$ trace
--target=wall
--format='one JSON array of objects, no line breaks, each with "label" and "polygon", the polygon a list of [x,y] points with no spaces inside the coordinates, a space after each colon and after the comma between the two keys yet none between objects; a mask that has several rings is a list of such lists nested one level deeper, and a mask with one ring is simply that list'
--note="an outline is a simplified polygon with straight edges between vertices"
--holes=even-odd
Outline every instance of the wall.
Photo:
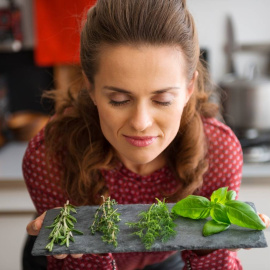
[{"label": "wall", "polygon": [[[234,26],[236,40],[240,43],[270,43],[270,33],[269,29],[270,25],[270,15],[269,17],[270,4],[270,0],[207,0],[187,0],[187,4],[194,17],[198,30],[201,47],[208,48],[209,50],[209,56],[210,70],[212,75],[212,79],[216,82],[220,81],[226,70],[226,56],[224,50],[224,46],[226,42],[226,16],[231,14]],[[244,74],[251,63],[257,64],[261,70],[265,68],[267,56],[254,53],[236,53],[235,58],[236,68],[240,74]]]}]

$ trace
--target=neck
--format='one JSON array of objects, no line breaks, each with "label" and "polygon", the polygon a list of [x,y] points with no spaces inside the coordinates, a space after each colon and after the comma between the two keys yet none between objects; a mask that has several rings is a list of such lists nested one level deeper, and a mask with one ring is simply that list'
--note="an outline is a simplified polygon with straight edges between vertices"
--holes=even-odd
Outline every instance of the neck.
[{"label": "neck", "polygon": [[146,164],[136,164],[126,160],[120,159],[126,168],[133,172],[142,176],[144,176],[148,175],[165,166],[166,162],[164,158],[162,157],[157,157],[155,160]]}]

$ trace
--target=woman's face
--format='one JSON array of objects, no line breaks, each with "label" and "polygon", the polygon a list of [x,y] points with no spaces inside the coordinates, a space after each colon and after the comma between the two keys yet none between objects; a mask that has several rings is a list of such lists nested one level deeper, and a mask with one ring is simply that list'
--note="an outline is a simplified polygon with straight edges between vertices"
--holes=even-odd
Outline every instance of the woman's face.
[{"label": "woman's face", "polygon": [[145,46],[137,47],[136,46],[110,46],[102,49],[98,71],[94,78],[95,83],[94,88],[90,93],[91,97],[96,105],[99,113],[101,128],[105,137],[115,149],[120,159],[129,169],[141,174],[148,174],[164,165],[165,160],[162,153],[172,141],[175,137],[179,129],[182,113],[185,105],[193,92],[195,76],[191,82],[187,82],[185,63],[181,50],[168,46]]}]

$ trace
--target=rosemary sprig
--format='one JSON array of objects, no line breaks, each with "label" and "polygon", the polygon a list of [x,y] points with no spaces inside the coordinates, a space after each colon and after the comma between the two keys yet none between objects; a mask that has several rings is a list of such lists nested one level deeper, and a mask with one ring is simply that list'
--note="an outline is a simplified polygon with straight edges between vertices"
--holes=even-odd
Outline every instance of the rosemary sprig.
[{"label": "rosemary sprig", "polygon": [[117,241],[117,235],[119,231],[119,228],[117,224],[120,220],[119,215],[120,217],[120,213],[117,212],[118,209],[114,209],[113,205],[117,205],[117,203],[114,199],[112,200],[111,201],[109,196],[106,200],[102,195],[103,201],[103,202],[100,206],[96,211],[93,224],[89,227],[91,230],[91,234],[95,234],[96,231],[103,233],[102,240],[105,242],[109,244],[113,244],[116,248],[118,244]]},{"label": "rosemary sprig", "polygon": [[172,237],[176,235],[175,229],[176,225],[173,221],[173,217],[170,213],[164,199],[163,202],[156,198],[157,202],[151,205],[148,211],[144,211],[138,214],[142,218],[137,222],[130,222],[126,223],[129,227],[137,229],[133,234],[139,236],[144,244],[146,249],[149,250],[152,246],[156,239],[160,239],[162,242],[166,242]]},{"label": "rosemary sprig", "polygon": [[76,234],[82,235],[83,233],[75,229],[73,224],[77,222],[76,218],[71,215],[70,212],[72,212],[76,213],[76,208],[67,201],[63,208],[61,208],[60,213],[55,217],[54,221],[50,226],[46,226],[46,228],[52,229],[52,230],[48,238],[52,240],[47,244],[46,249],[50,251],[51,252],[53,248],[54,244],[58,244],[62,245],[66,244],[67,248],[69,245],[70,241],[74,242],[73,233],[78,233]]}]

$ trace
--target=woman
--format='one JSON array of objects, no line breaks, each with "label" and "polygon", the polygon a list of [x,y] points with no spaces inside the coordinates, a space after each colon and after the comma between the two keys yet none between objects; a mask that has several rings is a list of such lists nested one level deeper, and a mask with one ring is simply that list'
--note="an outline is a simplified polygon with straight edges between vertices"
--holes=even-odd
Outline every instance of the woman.
[{"label": "woman", "polygon": [[[45,128],[30,142],[23,161],[23,169],[27,187],[39,214],[49,209],[63,205],[68,198],[74,205],[92,205],[101,203],[101,195],[110,196],[120,204],[153,203],[157,197],[174,203],[189,194],[197,194],[208,197],[217,188],[227,186],[238,193],[241,179],[242,155],[240,144],[230,129],[216,120],[217,106],[209,102],[207,73],[199,59],[199,47],[196,30],[193,19],[186,7],[186,1],[174,0],[100,0],[89,11],[81,33],[81,63],[86,85],[79,93],[63,97],[55,92],[55,99],[63,101],[55,115]],[[139,269],[182,269],[181,257],[185,264],[184,269],[209,269],[210,265],[216,269],[242,269],[235,252],[226,250],[184,251],[180,254],[173,252],[165,252],[106,254],[99,256],[92,254],[48,257],[48,269],[119,269],[128,270]],[[27,225],[28,234],[37,235],[44,218],[44,214]]]}]

